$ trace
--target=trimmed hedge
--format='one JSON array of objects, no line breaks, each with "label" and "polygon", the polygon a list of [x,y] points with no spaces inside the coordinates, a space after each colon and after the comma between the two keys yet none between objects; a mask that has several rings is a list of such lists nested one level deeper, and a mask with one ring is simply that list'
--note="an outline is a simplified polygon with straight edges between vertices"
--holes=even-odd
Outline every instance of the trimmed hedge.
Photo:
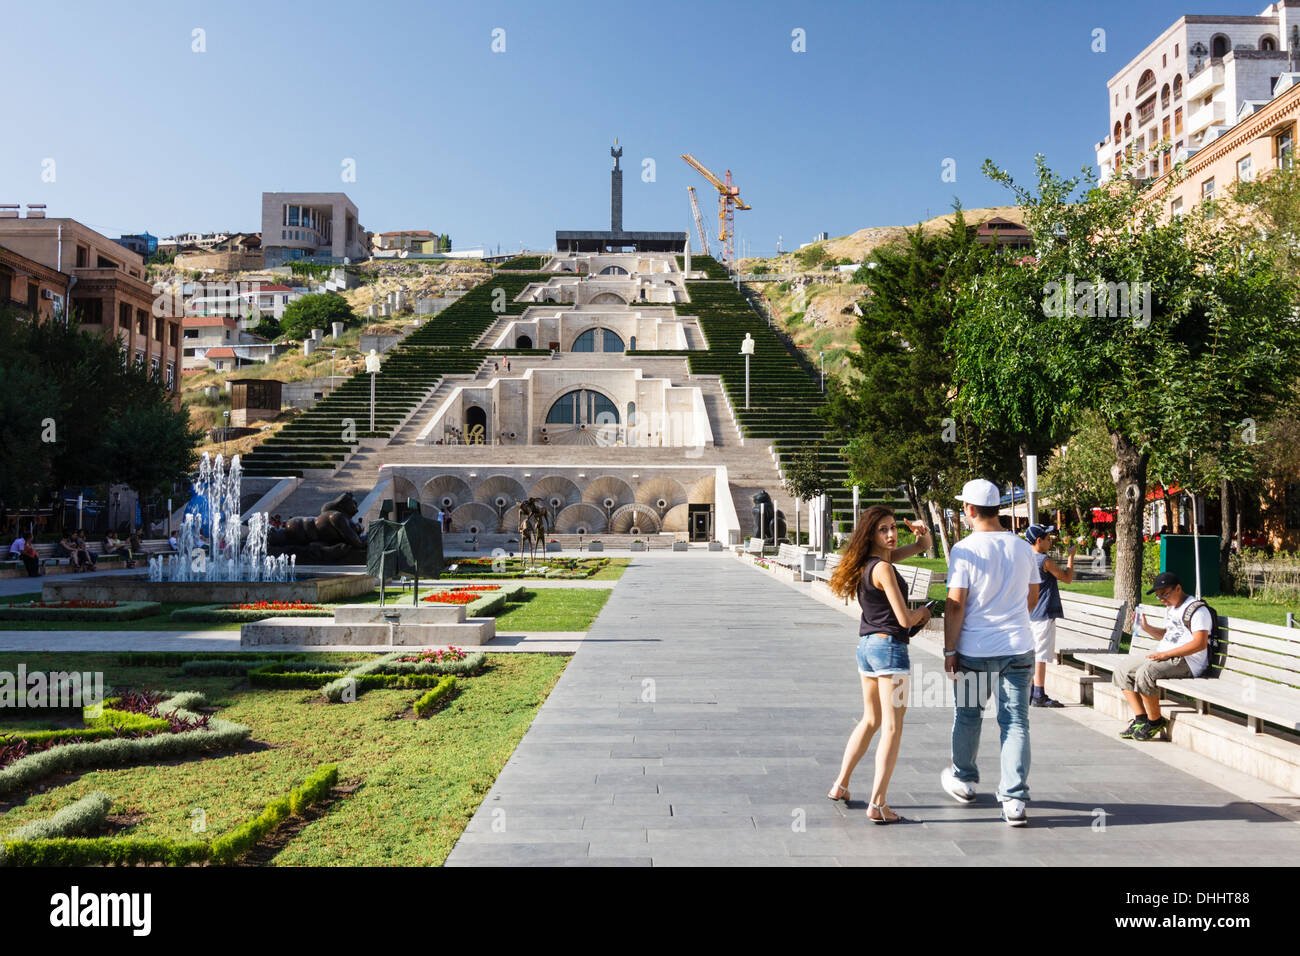
[{"label": "trimmed hedge", "polygon": [[[103,826],[112,803],[112,797],[101,791],[94,791],[60,810],[50,817],[35,820],[17,828],[6,837],[5,842],[49,839],[93,832]],[[0,859],[4,854],[4,844],[0,842]]]},{"label": "trimmed hedge", "polygon": [[251,686],[275,689],[314,689],[320,686],[322,680],[329,680],[345,676],[349,671],[347,664],[304,661],[293,661],[261,665],[247,670],[247,677]]},{"label": "trimmed hedge", "polygon": [[319,689],[332,704],[343,701],[347,691],[351,686],[357,695],[373,689],[393,689],[435,687],[446,677],[454,675],[469,676],[481,670],[486,660],[485,652],[475,652],[466,656],[465,661],[440,663],[430,662],[401,662],[396,659],[407,652],[393,652],[366,663],[339,677]]},{"label": "trimmed hedge", "polygon": [[333,613],[333,608],[323,608],[319,610],[243,610],[218,604],[176,609],[169,616],[171,620],[179,622],[216,623],[243,623],[259,621],[272,617],[330,617]]},{"label": "trimmed hedge", "polygon": [[468,653],[463,661],[439,663],[430,661],[404,662],[396,660],[384,665],[378,672],[387,675],[416,674],[429,674],[471,676],[481,671],[486,662],[486,653],[482,651]]},{"label": "trimmed hedge", "polygon": [[456,676],[445,676],[430,690],[414,702],[413,709],[417,717],[423,718],[432,713],[436,707],[456,691],[457,683]]},{"label": "trimmed hedge", "polygon": [[[210,719],[207,728],[143,738],[118,738],[59,746],[24,757],[0,770],[0,795],[24,788],[53,773],[143,762],[153,762],[238,746],[250,736],[250,728],[214,717]],[[175,712],[179,716],[194,720],[200,716],[187,710],[203,701],[202,693],[190,692],[176,695],[159,706],[160,711]]]},{"label": "trimmed hedge", "polygon": [[245,660],[189,660],[180,665],[181,672],[187,676],[244,676],[251,669],[273,664],[282,664],[287,662],[279,658],[251,657]]},{"label": "trimmed hedge", "polygon": [[176,866],[202,862],[224,865],[237,862],[291,815],[298,815],[327,796],[338,779],[337,765],[323,765],[289,794],[270,803],[259,816],[241,825],[231,832],[210,842],[108,837],[5,840],[0,846],[0,864],[18,866],[72,866],[159,863]]},{"label": "trimmed hedge", "polygon": [[8,736],[35,744],[56,740],[76,739],[89,740],[117,737],[119,730],[129,733],[145,733],[166,731],[170,726],[170,722],[162,718],[153,718],[144,714],[115,710],[105,707],[99,718],[86,718],[84,727],[48,730],[0,732],[0,736]]},{"label": "trimmed hedge", "polygon": [[123,602],[113,608],[45,608],[0,604],[0,620],[63,622],[68,621],[109,622],[134,620],[155,615],[161,612],[160,602],[140,601],[136,602]]}]

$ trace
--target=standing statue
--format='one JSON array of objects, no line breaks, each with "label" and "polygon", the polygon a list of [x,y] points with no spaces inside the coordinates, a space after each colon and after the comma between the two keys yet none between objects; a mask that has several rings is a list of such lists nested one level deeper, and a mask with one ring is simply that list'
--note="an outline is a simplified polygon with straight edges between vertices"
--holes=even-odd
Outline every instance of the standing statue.
[{"label": "standing statue", "polygon": [[618,141],[616,137],[615,147],[611,147],[610,150],[611,155],[615,160],[614,170],[619,171],[619,160],[623,154],[623,148],[618,146],[617,145]]},{"label": "standing statue", "polygon": [[542,499],[533,497],[517,503],[517,507],[521,556],[526,551],[529,555],[529,564],[535,564],[537,545],[541,543],[544,551],[546,535],[550,532],[550,518],[549,511]]},{"label": "standing statue", "polygon": [[360,507],[350,491],[322,505],[319,515],[291,518],[283,528],[269,530],[267,538],[267,553],[273,556],[284,554],[296,555],[299,564],[358,564],[366,561],[366,545],[351,522]]}]

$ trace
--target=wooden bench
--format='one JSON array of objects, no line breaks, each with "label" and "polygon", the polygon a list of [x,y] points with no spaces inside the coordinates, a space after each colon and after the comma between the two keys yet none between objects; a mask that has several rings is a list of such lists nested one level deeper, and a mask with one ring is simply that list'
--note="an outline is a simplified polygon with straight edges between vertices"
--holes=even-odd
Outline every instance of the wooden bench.
[{"label": "wooden bench", "polygon": [[822,563],[824,567],[818,568],[814,568],[810,573],[811,577],[828,583],[835,568],[841,559],[840,553],[832,553],[827,555]]},{"label": "wooden bench", "polygon": [[931,569],[913,565],[897,564],[896,569],[900,572],[907,587],[907,602],[912,603],[924,603],[928,601],[928,596],[933,578],[933,573]]},{"label": "wooden bench", "polygon": [[1064,655],[1093,652],[1114,653],[1119,651],[1126,615],[1126,603],[1117,599],[1061,590],[1060,593],[1064,617],[1057,620],[1056,659],[1059,664]]},{"label": "wooden bench", "polygon": [[[1251,732],[1260,733],[1264,722],[1277,725],[1288,731],[1300,733],[1300,630],[1239,618],[1220,617],[1222,648],[1220,659],[1211,661],[1206,674],[1200,678],[1171,678],[1158,681],[1161,690],[1192,700],[1200,714],[1208,714],[1213,706],[1243,715]],[[1091,673],[1094,668],[1113,671],[1126,654],[1090,654],[1074,655]],[[1144,633],[1133,637],[1129,653],[1145,655],[1156,649],[1159,643]],[[1163,622],[1164,606],[1141,605],[1142,614],[1151,622]]]}]

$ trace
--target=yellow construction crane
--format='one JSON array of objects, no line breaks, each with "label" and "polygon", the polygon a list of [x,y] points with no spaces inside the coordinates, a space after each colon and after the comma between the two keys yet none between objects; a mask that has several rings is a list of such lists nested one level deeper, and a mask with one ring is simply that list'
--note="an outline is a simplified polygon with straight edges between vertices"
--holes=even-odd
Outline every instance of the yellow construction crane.
[{"label": "yellow construction crane", "polygon": [[706,232],[704,228],[701,214],[699,209],[694,186],[687,186],[690,202],[695,223],[701,244],[701,252],[705,255],[711,255]]},{"label": "yellow construction crane", "polygon": [[728,262],[734,261],[733,241],[734,231],[734,209],[748,210],[752,207],[740,199],[738,187],[732,183],[732,175],[729,169],[725,172],[725,181],[717,176],[690,154],[682,154],[681,158],[713,185],[719,192],[719,239],[724,245],[724,260]]}]

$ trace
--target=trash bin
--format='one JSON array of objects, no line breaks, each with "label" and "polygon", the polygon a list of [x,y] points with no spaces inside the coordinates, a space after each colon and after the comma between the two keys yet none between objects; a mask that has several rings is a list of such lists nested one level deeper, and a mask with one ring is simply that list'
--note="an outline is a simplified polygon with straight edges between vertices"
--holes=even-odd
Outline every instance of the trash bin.
[{"label": "trash bin", "polygon": [[[1195,592],[1195,544],[1193,535],[1178,535],[1164,534],[1160,541],[1160,572],[1170,571],[1177,575],[1186,593],[1191,594]],[[1219,558],[1220,540],[1219,536],[1199,535],[1199,542],[1201,577],[1201,592],[1204,597],[1220,595],[1219,582]]]}]

